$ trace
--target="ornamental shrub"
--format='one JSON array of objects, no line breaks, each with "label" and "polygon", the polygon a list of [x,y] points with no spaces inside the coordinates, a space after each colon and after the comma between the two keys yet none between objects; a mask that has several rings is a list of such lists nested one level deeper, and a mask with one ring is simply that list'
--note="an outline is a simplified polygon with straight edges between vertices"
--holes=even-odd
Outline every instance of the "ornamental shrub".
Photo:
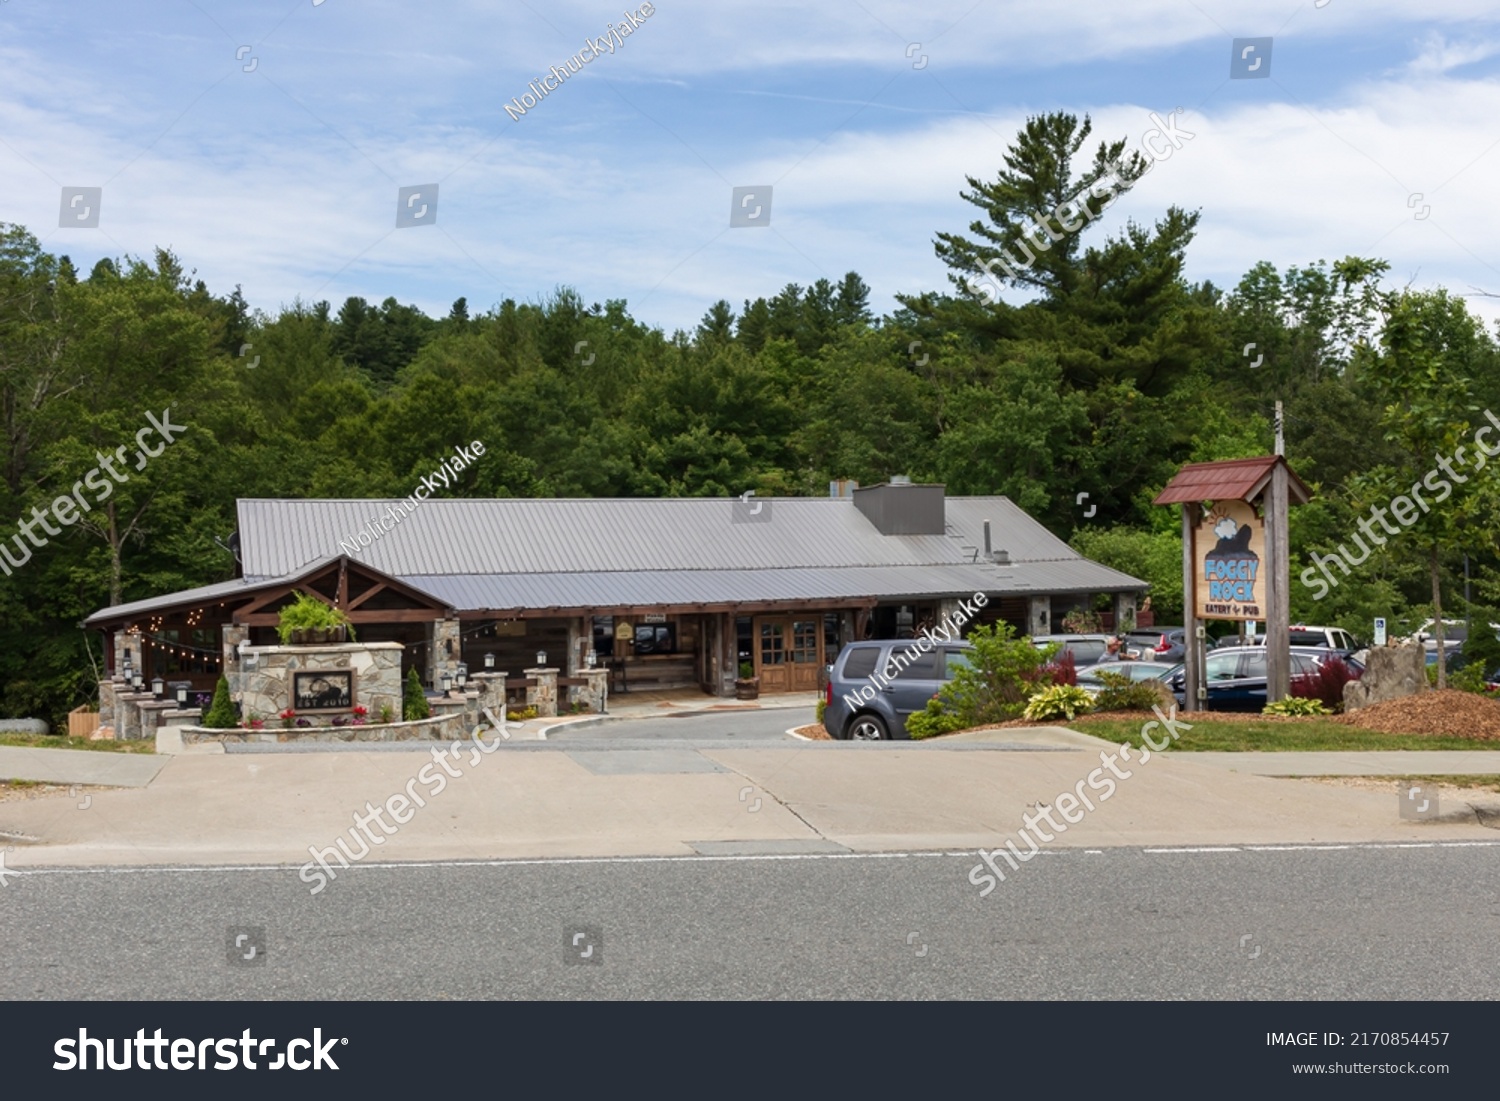
[{"label": "ornamental shrub", "polygon": [[403,720],[408,721],[424,720],[432,717],[422,684],[414,665],[409,671],[404,687],[403,700]]},{"label": "ornamental shrub", "polygon": [[1027,704],[1023,713],[1024,718],[1034,720],[1061,719],[1073,720],[1078,714],[1086,713],[1094,709],[1094,698],[1085,690],[1072,685],[1060,684],[1043,688],[1034,695]]},{"label": "ornamental shrub", "polygon": [[1315,716],[1332,714],[1319,699],[1302,696],[1289,696],[1281,700],[1266,705],[1263,709],[1263,714],[1286,716]]},{"label": "ornamental shrub", "polygon": [[203,726],[213,729],[231,729],[239,726],[240,720],[230,696],[230,692],[227,678],[221,676],[216,687],[212,702],[203,720]]},{"label": "ornamental shrub", "polygon": [[966,637],[973,648],[967,653],[968,663],[957,668],[951,681],[943,687],[938,696],[941,706],[954,715],[959,724],[952,729],[964,729],[1019,718],[1037,688],[1052,685],[1052,674],[1046,668],[1058,649],[1055,645],[1044,651],[1037,648],[1030,639],[1014,637],[1014,630],[1007,622],[974,627]]},{"label": "ornamental shrub", "polygon": [[1316,673],[1295,675],[1291,679],[1289,688],[1290,696],[1318,700],[1327,713],[1342,711],[1345,685],[1354,678],[1350,669],[1343,660],[1333,657],[1319,664]]},{"label": "ornamental shrub", "polygon": [[1098,679],[1105,687],[1094,696],[1094,710],[1099,711],[1149,711],[1154,706],[1168,706],[1175,702],[1163,682],[1157,679],[1134,681],[1124,674],[1106,671],[1098,674]]}]

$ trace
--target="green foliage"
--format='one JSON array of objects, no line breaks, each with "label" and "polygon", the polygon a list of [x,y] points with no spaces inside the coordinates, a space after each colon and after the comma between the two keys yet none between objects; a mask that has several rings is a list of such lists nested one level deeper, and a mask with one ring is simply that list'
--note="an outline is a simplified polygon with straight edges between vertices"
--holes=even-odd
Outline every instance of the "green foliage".
[{"label": "green foliage", "polygon": [[1181,624],[1183,611],[1182,540],[1178,530],[1157,532],[1136,530],[1122,526],[1095,528],[1084,524],[1075,531],[1070,541],[1074,549],[1084,556],[1149,583],[1155,621],[1164,624]]},{"label": "green foliage", "polygon": [[913,713],[907,717],[905,725],[908,736],[913,740],[917,740],[949,733],[965,728],[965,724],[957,715],[945,708],[938,696],[928,700],[923,711]]},{"label": "green foliage", "polygon": [[403,702],[403,721],[425,720],[431,717],[431,711],[419,676],[414,665],[409,671],[404,685]]},{"label": "green foliage", "polygon": [[1041,720],[1065,718],[1072,721],[1077,715],[1094,711],[1094,698],[1084,689],[1069,685],[1053,685],[1041,689],[1032,696],[1024,709],[1023,718]]},{"label": "green foliage", "polygon": [[342,609],[338,609],[307,593],[299,591],[294,602],[281,610],[277,629],[282,645],[288,645],[293,632],[299,630],[333,629],[341,626],[347,629],[350,640],[354,639],[354,630],[348,616]]},{"label": "green foliage", "polygon": [[746,661],[740,663],[738,667],[738,675],[740,680],[749,680],[754,678],[754,668],[753,663]]},{"label": "green foliage", "polygon": [[1062,629],[1067,633],[1082,634],[1096,634],[1101,632],[1102,624],[1099,616],[1095,611],[1084,609],[1075,609],[1064,616],[1061,622]]},{"label": "green foliage", "polygon": [[1305,697],[1290,696],[1266,705],[1263,709],[1263,714],[1285,716],[1321,716],[1332,714],[1319,699]]},{"label": "green foliage", "polygon": [[1133,681],[1124,674],[1111,672],[1099,673],[1099,680],[1106,686],[1094,696],[1094,707],[1096,711],[1136,710],[1145,711],[1170,700],[1165,699],[1164,685],[1158,681]]},{"label": "green foliage", "polygon": [[826,698],[819,698],[816,705],[815,712],[815,722],[821,724],[824,720],[827,704]]},{"label": "green foliage", "polygon": [[210,706],[203,718],[203,726],[213,729],[229,729],[237,727],[240,721],[231,699],[228,679],[220,676]]},{"label": "green foliage", "polygon": [[969,654],[969,664],[956,669],[953,678],[938,693],[939,704],[952,713],[960,725],[954,729],[965,729],[1020,717],[1036,686],[1047,682],[1044,667],[1058,648],[1054,645],[1043,652],[1026,639],[1014,637],[1014,629],[1006,622],[973,627],[967,637],[973,648]]},{"label": "green foliage", "polygon": [[1482,666],[1474,664],[1467,664],[1460,670],[1450,674],[1448,678],[1447,687],[1468,692],[1488,695],[1484,670]]}]

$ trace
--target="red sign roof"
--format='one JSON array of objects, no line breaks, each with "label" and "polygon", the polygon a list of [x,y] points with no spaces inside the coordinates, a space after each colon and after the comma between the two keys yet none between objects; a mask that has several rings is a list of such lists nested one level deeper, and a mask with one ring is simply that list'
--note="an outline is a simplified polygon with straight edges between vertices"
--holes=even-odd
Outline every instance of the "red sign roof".
[{"label": "red sign roof", "polygon": [[1286,464],[1284,457],[1272,455],[1253,458],[1194,464],[1183,466],[1152,503],[1164,505],[1215,500],[1253,500],[1268,487],[1272,471],[1278,463],[1286,467],[1288,478],[1288,496],[1291,503],[1306,503],[1311,497],[1311,491]]}]

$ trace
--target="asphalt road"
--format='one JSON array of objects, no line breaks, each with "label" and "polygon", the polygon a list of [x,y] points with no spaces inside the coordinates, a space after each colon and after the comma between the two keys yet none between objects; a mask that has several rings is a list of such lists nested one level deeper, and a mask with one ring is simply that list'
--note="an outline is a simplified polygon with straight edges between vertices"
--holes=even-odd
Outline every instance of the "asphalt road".
[{"label": "asphalt road", "polygon": [[[0,999],[576,999],[580,998],[879,999],[1492,999],[1500,983],[1500,862],[1493,847],[1371,847],[1188,851],[1132,849],[1044,852],[983,900],[966,878],[977,857],[941,854],[775,858],[681,858],[355,867],[313,898],[291,869],[76,869],[12,875],[0,892]],[[1141,1040],[1150,1036],[1149,1022],[1134,1023]]]}]

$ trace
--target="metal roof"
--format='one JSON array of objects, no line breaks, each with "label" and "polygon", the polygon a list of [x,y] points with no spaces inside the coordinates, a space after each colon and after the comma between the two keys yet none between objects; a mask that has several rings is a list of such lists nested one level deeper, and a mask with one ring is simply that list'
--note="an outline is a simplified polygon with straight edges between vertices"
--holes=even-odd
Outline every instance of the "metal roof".
[{"label": "metal roof", "polygon": [[1288,476],[1288,493],[1291,503],[1305,503],[1311,499],[1311,491],[1290,468],[1282,456],[1270,456],[1194,464],[1183,466],[1152,503],[1158,505],[1225,500],[1251,500],[1269,483],[1271,472],[1278,463],[1286,468]]},{"label": "metal roof", "polygon": [[[824,569],[975,564],[981,556],[982,520],[991,519],[994,549],[1007,551],[1013,563],[1042,560],[1063,564],[1092,565],[1004,497],[947,498],[947,535],[881,535],[847,498],[780,498],[760,500],[764,520],[745,517],[737,499],[480,499],[428,500],[394,524],[385,511],[405,504],[395,500],[240,500],[239,505],[241,552],[246,576],[282,576],[315,559],[344,552],[376,569],[403,578],[470,575]],[[372,538],[369,525],[383,515],[391,528]],[[1121,576],[1116,588],[1144,588],[1144,582]],[[360,546],[358,533],[365,532],[368,546]]]}]

